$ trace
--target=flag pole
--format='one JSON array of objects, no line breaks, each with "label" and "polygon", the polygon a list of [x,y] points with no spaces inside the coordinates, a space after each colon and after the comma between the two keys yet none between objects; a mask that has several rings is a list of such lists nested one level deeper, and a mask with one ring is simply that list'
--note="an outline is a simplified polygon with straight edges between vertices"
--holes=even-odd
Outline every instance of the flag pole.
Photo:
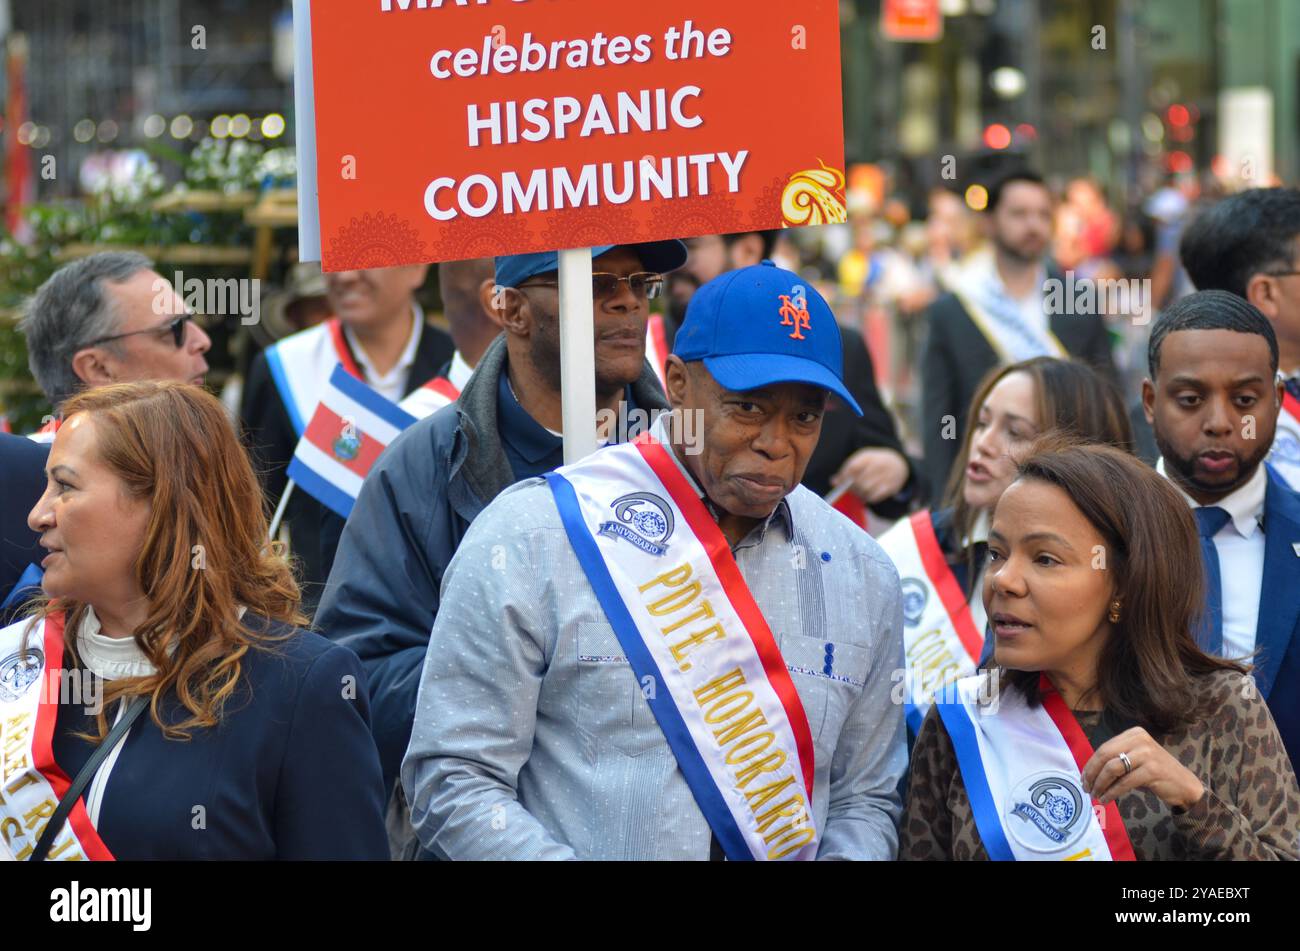
[{"label": "flag pole", "polygon": [[274,541],[286,510],[288,502],[297,484],[293,479],[289,479],[273,516],[268,533],[268,541]]},{"label": "flag pole", "polygon": [[561,359],[562,421],[564,437],[564,462],[569,465],[596,451],[596,423],[592,259],[590,247],[559,251],[560,355]]}]

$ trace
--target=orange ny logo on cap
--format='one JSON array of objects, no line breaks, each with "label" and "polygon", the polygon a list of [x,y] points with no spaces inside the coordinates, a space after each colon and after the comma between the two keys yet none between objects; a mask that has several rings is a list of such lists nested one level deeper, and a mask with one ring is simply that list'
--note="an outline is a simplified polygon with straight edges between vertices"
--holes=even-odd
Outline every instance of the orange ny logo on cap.
[{"label": "orange ny logo on cap", "polygon": [[793,327],[790,338],[800,340],[805,339],[802,330],[810,330],[810,316],[807,308],[806,291],[802,285],[796,285],[789,295],[778,295],[782,303],[779,312],[782,318],[781,326]]}]

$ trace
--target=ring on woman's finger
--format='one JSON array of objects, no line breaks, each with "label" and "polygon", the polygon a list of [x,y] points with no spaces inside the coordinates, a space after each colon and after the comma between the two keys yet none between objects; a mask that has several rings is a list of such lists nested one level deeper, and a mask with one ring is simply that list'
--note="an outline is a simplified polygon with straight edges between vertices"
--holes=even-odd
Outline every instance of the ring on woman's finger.
[{"label": "ring on woman's finger", "polygon": [[1133,765],[1130,758],[1126,752],[1122,752],[1118,754],[1118,758],[1124,766],[1125,774],[1126,776],[1133,770]]}]

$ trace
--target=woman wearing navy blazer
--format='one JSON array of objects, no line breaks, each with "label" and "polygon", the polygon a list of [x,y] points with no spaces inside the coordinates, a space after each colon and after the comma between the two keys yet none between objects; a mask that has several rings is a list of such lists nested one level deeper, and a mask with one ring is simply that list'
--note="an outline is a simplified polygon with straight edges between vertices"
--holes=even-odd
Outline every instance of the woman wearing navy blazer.
[{"label": "woman wearing navy blazer", "polygon": [[380,767],[369,727],[367,693],[359,660],[349,651],[300,628],[299,593],[282,551],[267,544],[267,524],[256,476],[219,402],[197,386],[174,383],[130,383],[88,391],[69,399],[47,466],[48,486],[28,519],[49,554],[43,561],[46,601],[33,616],[0,631],[0,705],[6,754],[0,817],[4,845],[18,860],[29,858],[54,806],[124,712],[144,698],[143,711],[97,769],[49,848],[49,859],[383,859],[388,857]]}]

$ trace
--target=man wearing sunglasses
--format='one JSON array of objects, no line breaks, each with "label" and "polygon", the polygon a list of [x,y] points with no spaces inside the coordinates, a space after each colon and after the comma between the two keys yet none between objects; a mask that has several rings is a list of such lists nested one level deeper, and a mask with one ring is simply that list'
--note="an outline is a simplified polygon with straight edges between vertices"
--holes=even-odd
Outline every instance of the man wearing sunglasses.
[{"label": "man wearing sunglasses", "polygon": [[[487,349],[457,401],[406,430],[383,454],[366,479],[343,534],[314,622],[321,632],[357,652],[365,666],[371,698],[371,720],[388,788],[393,788],[410,735],[421,671],[439,603],[442,577],[470,523],[501,491],[518,481],[552,471],[563,463],[557,254],[551,252],[497,258],[495,305],[504,333]],[[593,248],[593,318],[597,411],[662,410],[668,406],[645,352],[647,319],[664,274],[685,263],[686,249],[678,240]],[[416,843],[399,798],[392,811],[394,855],[413,858]]]},{"label": "man wearing sunglasses", "polygon": [[[19,327],[25,335],[31,372],[54,408],[82,388],[135,380],[174,380],[202,384],[209,367],[204,356],[212,342],[187,310],[183,298],[154,270],[149,258],[134,252],[103,252],[72,263],[55,272],[35,294]],[[50,423],[37,435],[51,440],[57,423]]]}]

